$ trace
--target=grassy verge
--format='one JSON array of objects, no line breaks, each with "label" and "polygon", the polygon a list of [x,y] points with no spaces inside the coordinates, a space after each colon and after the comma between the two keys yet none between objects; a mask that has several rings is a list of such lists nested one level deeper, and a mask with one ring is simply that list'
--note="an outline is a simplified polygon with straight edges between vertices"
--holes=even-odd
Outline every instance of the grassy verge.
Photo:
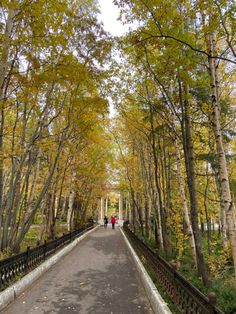
[{"label": "grassy verge", "polygon": [[[217,271],[211,271],[210,282],[210,287],[205,287],[202,283],[201,278],[199,278],[196,270],[193,265],[193,261],[190,252],[186,251],[181,260],[181,265],[179,271],[187,280],[205,295],[206,295],[210,292],[214,292],[217,297],[217,307],[222,310],[226,314],[236,314],[236,286],[234,274],[233,272],[232,261],[228,260],[226,264],[220,268],[219,265]],[[146,268],[165,301],[169,304],[172,312],[177,314],[180,313],[171,306],[171,302],[166,295],[165,290],[160,286],[155,277],[149,269],[147,265],[145,265]],[[140,234],[136,235],[143,240],[145,244],[157,252],[154,240],[148,240]],[[163,252],[158,251],[159,254],[168,262],[169,262],[175,259],[175,253],[171,254],[170,256],[166,256]],[[218,250],[215,250],[215,259],[219,264],[219,260],[222,259],[222,252]],[[203,247],[206,258],[207,263],[208,259],[206,252],[206,247]]]},{"label": "grassy verge", "polygon": [[173,303],[171,299],[164,288],[161,286],[157,280],[155,275],[150,268],[146,262],[143,263],[143,264],[145,268],[155,285],[158,291],[162,297],[163,299],[167,304],[170,310],[173,314],[182,314],[181,311],[179,311]]},{"label": "grassy verge", "polygon": [[[40,226],[38,225],[33,225],[29,230],[26,235],[24,239],[21,244],[20,248],[20,252],[22,252],[26,251],[27,247],[28,247],[32,248],[37,246],[38,244],[39,237],[40,231]],[[56,237],[60,237],[64,234],[68,232],[67,229],[66,225],[64,224],[65,225],[60,225],[56,227]],[[13,255],[12,251],[8,249],[3,252],[0,253],[0,260],[7,258]]]},{"label": "grassy verge", "polygon": [[[26,251],[27,247],[31,247],[32,248],[37,246],[38,239],[39,233],[39,229],[37,226],[33,226],[28,232],[25,237],[24,241],[22,243],[20,252]],[[2,283],[0,286],[0,291],[2,291],[6,289],[6,288],[20,280],[23,277],[33,270],[34,269],[29,269],[29,270],[12,278],[8,283],[3,285]],[[65,225],[60,225],[62,226],[57,226],[57,234],[56,232],[57,237],[61,237],[67,230]],[[11,251],[9,250],[8,250],[0,254],[0,260],[5,259],[13,255]],[[46,256],[46,260],[52,257],[52,255]],[[40,263],[37,265],[40,265],[41,261]]]}]

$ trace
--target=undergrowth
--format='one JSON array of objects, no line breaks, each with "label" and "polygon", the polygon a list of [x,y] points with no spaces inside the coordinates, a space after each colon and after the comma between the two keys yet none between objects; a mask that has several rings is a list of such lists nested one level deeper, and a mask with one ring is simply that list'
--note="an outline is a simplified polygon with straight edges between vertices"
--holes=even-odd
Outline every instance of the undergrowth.
[{"label": "undergrowth", "polygon": [[[181,258],[181,262],[178,271],[193,285],[205,295],[208,295],[209,292],[214,292],[217,297],[217,307],[221,309],[226,314],[236,314],[236,287],[233,269],[232,260],[230,257],[230,253],[228,249],[222,250],[222,246],[216,234],[213,234],[211,255],[208,255],[207,241],[203,237],[203,250],[206,260],[210,275],[209,278],[209,287],[204,286],[201,279],[198,275],[193,263],[193,259],[189,250],[186,250]],[[149,240],[141,235],[141,233],[135,233],[148,246],[156,252],[168,262],[175,262],[176,254],[175,250],[170,250],[168,257],[164,252],[157,249],[154,237]],[[154,282],[164,299],[166,298],[166,292],[159,284],[147,265],[145,265]],[[166,302],[170,305],[172,313],[176,313],[172,306],[169,298]]]}]

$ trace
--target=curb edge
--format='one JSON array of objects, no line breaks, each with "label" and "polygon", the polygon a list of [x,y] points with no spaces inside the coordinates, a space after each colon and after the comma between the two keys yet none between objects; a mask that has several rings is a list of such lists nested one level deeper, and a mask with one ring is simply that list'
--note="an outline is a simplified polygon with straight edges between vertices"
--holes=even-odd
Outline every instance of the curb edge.
[{"label": "curb edge", "polygon": [[158,291],[151,278],[144,267],[138,256],[132,247],[123,230],[120,227],[120,230],[130,251],[137,268],[140,277],[146,292],[148,298],[151,304],[153,310],[155,314],[172,314],[167,304],[163,299]]},{"label": "curb edge", "polygon": [[49,259],[45,261],[36,268],[22,278],[11,286],[0,292],[0,311],[4,309],[6,307],[12,302],[20,295],[35,281],[55,264],[65,255],[69,253],[77,244],[89,234],[95,231],[99,226],[97,226],[83,234],[72,242],[62,249],[57,253],[49,258]]}]

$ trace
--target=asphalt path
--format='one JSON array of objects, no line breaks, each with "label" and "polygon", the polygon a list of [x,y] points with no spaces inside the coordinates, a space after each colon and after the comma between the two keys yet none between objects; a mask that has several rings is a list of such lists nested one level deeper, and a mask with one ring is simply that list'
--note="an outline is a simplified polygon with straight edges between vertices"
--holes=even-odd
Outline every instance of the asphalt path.
[{"label": "asphalt path", "polygon": [[0,313],[9,314],[24,314],[28,313],[41,314],[55,313],[66,314],[73,313],[88,314],[92,313],[129,314],[149,314],[153,313],[150,305],[137,273],[136,267],[119,229],[112,230],[110,225],[106,229],[102,227],[91,233],[76,246],[69,254],[65,256],[39,279],[23,294],[17,299],[7,308]]}]

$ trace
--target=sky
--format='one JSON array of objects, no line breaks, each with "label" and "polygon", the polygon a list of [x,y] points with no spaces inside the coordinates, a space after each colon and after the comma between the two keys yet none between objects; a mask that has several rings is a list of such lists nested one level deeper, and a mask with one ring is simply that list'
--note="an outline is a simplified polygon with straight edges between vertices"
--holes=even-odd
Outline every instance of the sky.
[{"label": "sky", "polygon": [[[113,0],[98,0],[100,7],[101,14],[97,17],[103,22],[104,26],[104,29],[112,35],[115,36],[121,36],[128,32],[130,29],[134,29],[138,26],[128,24],[124,25],[118,20],[120,11],[118,7],[113,4]],[[109,104],[110,118],[112,118],[116,115],[116,111],[113,104],[111,99],[107,99],[109,100]]]},{"label": "sky", "polygon": [[[128,30],[128,26],[124,26],[119,20],[118,22],[119,13],[119,9],[113,4],[112,0],[99,0],[100,8],[101,13],[99,17],[100,18],[104,25],[104,29],[110,33],[114,36],[121,36],[125,34]],[[109,107],[110,115],[109,113],[110,118],[112,118],[116,115],[116,111],[113,104],[111,99],[109,99]]]},{"label": "sky", "polygon": [[112,0],[99,0],[101,15],[100,13],[100,18],[102,21],[104,25],[105,30],[109,32],[113,35],[116,36],[120,36],[126,34],[124,33],[128,31],[128,25],[124,26],[121,22],[117,20],[119,16],[119,9],[113,4]]}]

